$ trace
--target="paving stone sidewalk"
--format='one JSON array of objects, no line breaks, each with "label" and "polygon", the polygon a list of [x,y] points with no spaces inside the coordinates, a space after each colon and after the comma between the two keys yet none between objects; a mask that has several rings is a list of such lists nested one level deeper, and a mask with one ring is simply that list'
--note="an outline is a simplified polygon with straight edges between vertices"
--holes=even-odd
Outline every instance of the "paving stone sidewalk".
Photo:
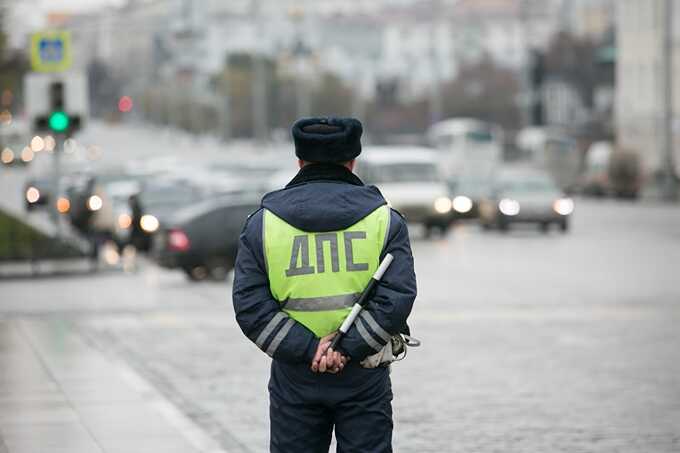
[{"label": "paving stone sidewalk", "polygon": [[64,321],[35,319],[27,320],[15,319],[0,321],[0,441],[0,453],[200,453],[227,453],[142,378],[126,365],[114,358],[106,356],[86,342]]}]

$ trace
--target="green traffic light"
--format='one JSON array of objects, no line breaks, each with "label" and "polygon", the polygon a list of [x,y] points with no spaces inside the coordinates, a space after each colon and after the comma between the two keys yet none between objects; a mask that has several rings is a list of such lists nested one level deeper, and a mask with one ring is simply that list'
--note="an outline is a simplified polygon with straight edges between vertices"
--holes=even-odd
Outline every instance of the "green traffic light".
[{"label": "green traffic light", "polygon": [[50,129],[55,132],[64,132],[69,127],[70,119],[66,113],[62,111],[53,111],[49,117],[48,122]]}]

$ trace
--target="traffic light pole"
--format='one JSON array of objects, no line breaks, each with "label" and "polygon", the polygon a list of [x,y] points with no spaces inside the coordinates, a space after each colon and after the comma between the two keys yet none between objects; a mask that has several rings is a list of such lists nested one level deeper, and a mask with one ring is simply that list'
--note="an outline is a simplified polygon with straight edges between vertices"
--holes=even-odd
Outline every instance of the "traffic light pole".
[{"label": "traffic light pole", "polygon": [[663,89],[663,131],[664,135],[663,142],[663,158],[661,159],[663,172],[663,182],[662,195],[665,200],[672,201],[676,201],[678,197],[678,190],[676,177],[674,153],[675,136],[673,128],[674,123],[673,94],[673,16],[673,0],[665,0],[665,9],[663,43],[663,78],[664,82]]},{"label": "traffic light pole", "polygon": [[65,139],[64,134],[56,134],[55,139],[55,146],[53,156],[53,176],[54,180],[53,187],[53,199],[50,200],[51,206],[51,211],[56,229],[56,234],[58,239],[61,239],[63,234],[61,220],[61,214],[58,208],[58,202],[61,192],[61,155],[64,149]]}]

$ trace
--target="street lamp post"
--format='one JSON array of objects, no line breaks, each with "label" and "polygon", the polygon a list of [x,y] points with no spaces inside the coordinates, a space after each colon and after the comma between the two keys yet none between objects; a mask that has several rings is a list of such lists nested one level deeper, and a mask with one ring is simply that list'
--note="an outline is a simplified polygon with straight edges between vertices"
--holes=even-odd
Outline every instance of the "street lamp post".
[{"label": "street lamp post", "polygon": [[[254,75],[252,94],[252,98],[253,130],[255,138],[258,142],[263,142],[267,140],[269,128],[268,127],[267,94],[267,86],[265,60],[265,52],[261,52],[256,49],[253,51],[252,58]],[[261,8],[260,0],[253,0],[252,7],[252,12],[257,37],[261,39],[263,31],[262,27]]]},{"label": "street lamp post", "polygon": [[663,34],[662,43],[663,48],[662,59],[664,72],[663,77],[664,82],[662,99],[663,116],[664,146],[663,150],[664,156],[661,160],[663,167],[663,180],[662,195],[665,200],[672,201],[676,200],[678,196],[678,191],[675,167],[674,151],[673,110],[673,5],[674,0],[665,0],[665,9]]}]

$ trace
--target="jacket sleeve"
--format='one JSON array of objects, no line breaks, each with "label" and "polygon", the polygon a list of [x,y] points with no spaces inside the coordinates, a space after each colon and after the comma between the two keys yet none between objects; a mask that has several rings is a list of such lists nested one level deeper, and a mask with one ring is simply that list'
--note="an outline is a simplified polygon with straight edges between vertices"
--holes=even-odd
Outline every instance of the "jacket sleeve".
[{"label": "jacket sleeve", "polygon": [[406,223],[404,219],[393,210],[391,216],[390,229],[386,246],[381,255],[381,261],[387,252],[394,256],[394,260],[383,276],[377,288],[373,297],[361,313],[341,342],[339,347],[354,360],[362,360],[366,357],[377,352],[384,347],[392,335],[402,332],[406,329],[406,322],[416,297],[417,292],[413,258]]},{"label": "jacket sleeve", "polygon": [[261,349],[274,359],[292,363],[311,363],[319,342],[314,333],[291,318],[281,310],[279,304],[271,295],[262,246],[262,209],[250,217],[240,236],[238,253],[236,259],[232,298],[236,319],[243,333]]}]

